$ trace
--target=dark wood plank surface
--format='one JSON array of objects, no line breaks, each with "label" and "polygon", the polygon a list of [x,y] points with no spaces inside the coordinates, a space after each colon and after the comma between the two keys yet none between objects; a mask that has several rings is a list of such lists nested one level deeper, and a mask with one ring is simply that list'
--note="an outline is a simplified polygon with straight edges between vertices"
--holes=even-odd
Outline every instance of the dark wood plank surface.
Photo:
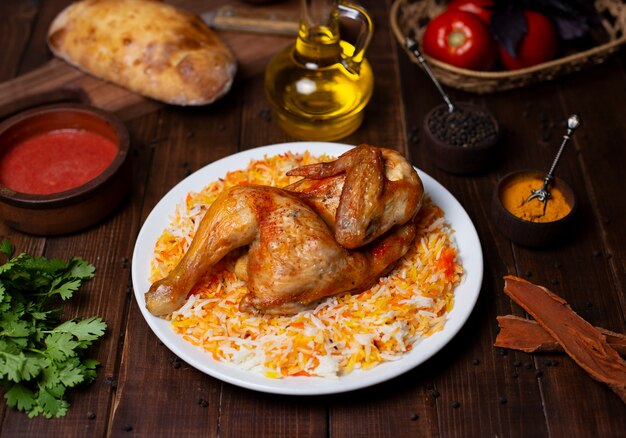
[{"label": "dark wood plank surface", "polygon": [[[426,112],[440,101],[437,94],[422,71],[405,57],[389,29],[390,2],[371,1],[361,2],[373,16],[377,30],[368,54],[376,79],[375,95],[367,108],[365,122],[358,131],[342,141],[348,144],[369,143],[406,152],[412,163],[442,183],[464,206],[479,232],[485,265],[483,285],[476,308],[458,335],[429,361],[388,382],[350,393],[312,397],[278,396],[251,391],[211,378],[181,361],[156,338],[143,318],[134,299],[130,277],[131,254],[140,226],[159,199],[185,176],[211,162],[241,150],[292,140],[267,117],[270,108],[263,91],[263,59],[255,58],[255,69],[238,78],[229,94],[213,105],[196,109],[156,105],[140,112],[121,112],[132,138],[133,182],[130,196],[114,215],[91,229],[70,235],[45,238],[26,235],[0,225],[0,238],[9,238],[19,251],[59,258],[79,255],[96,264],[97,274],[66,307],[66,317],[100,315],[108,324],[107,335],[92,352],[101,363],[95,383],[72,394],[70,412],[60,420],[30,419],[0,403],[0,436],[195,436],[334,437],[391,436],[620,437],[626,429],[626,407],[610,389],[592,379],[564,354],[533,355],[493,348],[499,314],[525,314],[502,293],[503,275],[514,274],[544,285],[565,298],[578,313],[594,325],[626,333],[626,209],[623,170],[626,160],[626,53],[622,48],[604,64],[554,81],[511,91],[479,96],[449,89],[454,99],[479,103],[495,113],[503,129],[502,154],[493,170],[474,176],[457,176],[441,171],[430,162],[419,135]],[[576,111],[584,121],[558,167],[558,174],[572,185],[578,197],[581,220],[574,236],[561,246],[539,250],[519,247],[502,236],[491,221],[491,197],[497,180],[506,173],[524,168],[547,169],[559,143],[565,118]],[[1,82],[10,81],[39,68],[52,60],[44,38],[50,21],[70,0],[0,1]],[[215,0],[171,0],[197,13],[229,2]],[[254,44],[268,46],[265,37],[247,35],[246,53],[255,55]],[[297,9],[299,1],[289,0],[270,7]]]}]

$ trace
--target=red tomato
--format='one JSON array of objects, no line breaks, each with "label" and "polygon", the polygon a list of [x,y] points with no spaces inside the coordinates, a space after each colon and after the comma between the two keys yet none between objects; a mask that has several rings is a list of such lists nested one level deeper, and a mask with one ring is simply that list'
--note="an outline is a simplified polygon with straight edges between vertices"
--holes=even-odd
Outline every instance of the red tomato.
[{"label": "red tomato", "polygon": [[528,67],[551,60],[554,56],[557,50],[558,44],[558,35],[554,25],[544,14],[528,10],[524,12],[524,16],[527,22],[527,32],[517,48],[517,57],[512,57],[500,44],[499,48],[501,61],[504,67],[509,70],[519,69]]},{"label": "red tomato", "polygon": [[482,21],[488,24],[490,23],[491,16],[494,10],[494,0],[454,0],[448,5],[447,10],[458,10],[471,13],[478,16]]},{"label": "red tomato", "polygon": [[443,62],[462,68],[474,70],[487,70],[493,67],[497,54],[497,46],[485,24],[473,14],[461,11],[452,10],[444,12],[433,19],[426,27],[422,42],[424,53]]}]

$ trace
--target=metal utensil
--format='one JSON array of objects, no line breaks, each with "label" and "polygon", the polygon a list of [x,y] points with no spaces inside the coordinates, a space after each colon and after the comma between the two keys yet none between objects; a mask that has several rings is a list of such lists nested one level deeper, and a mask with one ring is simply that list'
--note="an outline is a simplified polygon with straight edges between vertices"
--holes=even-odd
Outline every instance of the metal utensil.
[{"label": "metal utensil", "polygon": [[299,17],[286,11],[265,10],[261,9],[241,7],[237,7],[229,5],[225,5],[215,10],[208,11],[200,14],[200,16],[206,24],[215,29],[222,30],[233,30],[247,32],[291,36],[297,36],[299,25]]},{"label": "metal utensil", "polygon": [[441,85],[432,72],[427,62],[419,49],[419,44],[415,41],[409,37],[406,37],[406,41],[405,41],[407,49],[413,54],[420,63],[426,73],[434,84],[444,100],[448,107],[448,111],[451,113],[455,111],[455,107],[448,95],[446,94]]},{"label": "metal utensil", "polygon": [[551,195],[549,191],[549,186],[554,177],[554,171],[566,145],[569,141],[574,131],[580,124],[580,119],[578,115],[574,114],[569,116],[567,123],[567,131],[563,138],[563,140],[559,149],[549,170],[544,179],[542,186],[537,190],[531,190],[532,194],[526,199],[526,202],[536,199],[543,203],[543,212],[545,213],[547,202]]}]

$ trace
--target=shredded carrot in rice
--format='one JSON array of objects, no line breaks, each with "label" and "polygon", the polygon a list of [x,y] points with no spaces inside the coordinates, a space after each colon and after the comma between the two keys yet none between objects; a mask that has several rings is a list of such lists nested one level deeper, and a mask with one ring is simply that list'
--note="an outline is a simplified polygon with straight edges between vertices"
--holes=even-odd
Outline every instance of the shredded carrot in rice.
[{"label": "shredded carrot in rice", "polygon": [[[235,256],[225,258],[194,288],[187,301],[171,318],[173,329],[187,341],[204,349],[216,360],[232,363],[244,369],[253,370],[273,379],[288,376],[319,376],[335,378],[357,369],[369,369],[383,362],[396,360],[409,351],[421,340],[442,329],[454,302],[454,291],[464,273],[453,238],[453,232],[444,220],[444,212],[427,197],[418,215],[418,234],[412,247],[388,276],[380,278],[374,287],[358,294],[344,294],[324,299],[314,308],[292,316],[254,315],[239,311],[238,304],[248,291],[245,283],[234,274]],[[222,191],[237,184],[259,184],[283,187],[300,179],[284,175],[288,170],[302,165],[331,160],[326,156],[317,157],[307,153],[301,154],[287,153],[252,161],[246,169],[230,172],[222,179],[210,183],[198,193],[191,192],[177,208],[168,227],[157,240],[151,265],[151,282],[157,281],[173,269],[187,249],[206,210]]]}]

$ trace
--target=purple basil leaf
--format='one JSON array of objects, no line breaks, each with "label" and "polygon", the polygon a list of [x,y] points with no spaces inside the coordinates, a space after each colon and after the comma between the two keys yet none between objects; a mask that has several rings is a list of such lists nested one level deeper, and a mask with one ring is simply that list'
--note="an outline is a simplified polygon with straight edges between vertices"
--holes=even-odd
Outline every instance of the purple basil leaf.
[{"label": "purple basil leaf", "polygon": [[521,9],[517,8],[505,8],[503,9],[498,9],[492,14],[491,18],[490,29],[494,37],[504,48],[511,56],[516,57],[518,47],[527,32],[527,23],[525,18]]},{"label": "purple basil leaf", "polygon": [[569,40],[582,37],[589,31],[589,27],[585,19],[581,20],[578,19],[555,16],[553,20],[557,28],[559,34],[563,40]]},{"label": "purple basil leaf", "polygon": [[524,0],[527,8],[535,10],[547,16],[553,20],[562,39],[567,40],[583,37],[589,31],[590,27],[598,23],[599,15],[592,1],[588,0]]},{"label": "purple basil leaf", "polygon": [[556,15],[571,18],[583,18],[584,16],[593,15],[596,11],[592,1],[586,0],[527,0],[527,8],[536,10],[552,17]]}]

